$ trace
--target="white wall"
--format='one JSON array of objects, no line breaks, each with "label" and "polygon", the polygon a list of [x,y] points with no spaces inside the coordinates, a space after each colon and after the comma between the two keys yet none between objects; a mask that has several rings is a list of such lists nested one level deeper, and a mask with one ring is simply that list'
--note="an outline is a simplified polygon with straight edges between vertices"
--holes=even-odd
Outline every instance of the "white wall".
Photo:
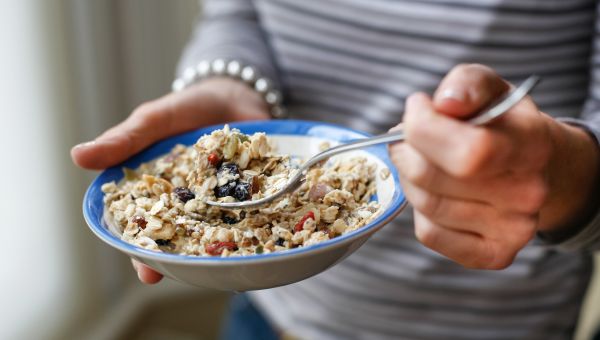
[{"label": "white wall", "polygon": [[135,278],[126,258],[98,241],[87,229],[81,215],[81,199],[85,188],[94,174],[78,169],[71,164],[68,151],[73,144],[89,139],[126,116],[135,105],[168,91],[176,61],[197,14],[197,1],[123,0],[96,1],[92,0],[0,0],[0,118],[0,145],[4,148],[0,163],[0,230],[2,234],[0,250],[0,339],[34,339],[65,338],[92,324],[126,295]]},{"label": "white wall", "polygon": [[65,122],[72,109],[70,83],[65,75],[68,68],[68,57],[64,52],[65,41],[61,34],[60,7],[53,7],[38,1],[16,1],[2,0],[0,4],[0,114],[2,118],[0,141],[3,151],[0,172],[1,183],[0,222],[3,243],[0,247],[0,270],[2,274],[0,294],[2,323],[0,338],[5,339],[23,338],[25,333],[30,337],[59,329],[69,311],[69,302],[64,300],[74,288],[74,272],[69,270],[73,262],[71,258],[73,249],[68,231],[73,225],[74,220],[65,202],[75,203],[69,178],[76,180],[77,176],[67,164],[66,144],[73,134]]}]

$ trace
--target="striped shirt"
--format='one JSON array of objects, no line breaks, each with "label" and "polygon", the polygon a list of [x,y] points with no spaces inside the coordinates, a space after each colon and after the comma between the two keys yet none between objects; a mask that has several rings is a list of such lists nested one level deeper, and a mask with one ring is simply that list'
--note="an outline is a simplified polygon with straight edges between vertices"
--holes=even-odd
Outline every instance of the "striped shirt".
[{"label": "striped shirt", "polygon": [[[221,58],[237,59],[257,67],[285,90],[287,106],[295,118],[327,121],[374,133],[385,131],[401,121],[405,97],[416,91],[432,92],[447,72],[457,63],[474,62],[488,65],[509,81],[517,82],[534,73],[544,78],[532,97],[543,111],[584,127],[599,138],[600,125],[600,22],[597,18],[597,1],[588,0],[205,0],[203,16],[182,58],[179,71],[202,60]],[[252,293],[252,297],[276,327],[302,338],[314,339],[568,339],[572,337],[581,304],[592,270],[589,250],[600,247],[600,216],[566,243],[570,251],[548,246],[536,240],[523,249],[509,268],[499,271],[482,271],[465,269],[421,245],[414,237],[412,214],[408,209],[393,222],[374,235],[364,246],[346,260],[322,274],[292,285]]]}]

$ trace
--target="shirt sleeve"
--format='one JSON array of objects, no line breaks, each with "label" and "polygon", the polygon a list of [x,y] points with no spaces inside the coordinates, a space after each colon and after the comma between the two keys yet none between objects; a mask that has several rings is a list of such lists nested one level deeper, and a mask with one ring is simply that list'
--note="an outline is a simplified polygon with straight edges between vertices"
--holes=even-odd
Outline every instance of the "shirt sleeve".
[{"label": "shirt sleeve", "polygon": [[203,60],[211,61],[219,58],[227,60],[237,60],[244,64],[253,66],[264,76],[269,78],[278,87],[277,67],[267,40],[260,24],[260,20],[253,0],[201,0],[202,14],[195,28],[191,39],[188,43],[178,64],[177,75],[181,76],[186,67],[193,67]]},{"label": "shirt sleeve", "polygon": [[[596,24],[593,45],[592,55],[590,63],[590,78],[589,93],[582,114],[579,119],[569,118],[558,118],[562,122],[580,127],[587,131],[595,139],[600,152],[600,5],[597,5]],[[556,244],[560,248],[567,250],[600,250],[600,185],[596,185],[596,192],[591,196],[594,201],[589,203],[596,205],[596,210],[585,225],[578,228],[574,226],[579,231],[566,237],[550,238],[547,235],[540,235],[543,240]]]}]

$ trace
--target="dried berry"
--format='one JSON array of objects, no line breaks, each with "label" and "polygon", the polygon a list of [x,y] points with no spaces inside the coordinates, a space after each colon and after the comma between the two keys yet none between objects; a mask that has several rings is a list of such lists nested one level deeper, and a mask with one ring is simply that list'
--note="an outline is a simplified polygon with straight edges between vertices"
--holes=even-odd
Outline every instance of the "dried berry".
[{"label": "dried berry", "polygon": [[145,218],[141,216],[137,215],[132,218],[132,223],[133,223],[137,224],[140,229],[145,229],[147,222]]},{"label": "dried berry", "polygon": [[240,210],[239,216],[240,220],[244,219],[246,216],[246,211],[242,210],[241,212]]},{"label": "dried berry", "polygon": [[227,215],[223,215],[222,217],[222,221],[227,224],[233,224],[238,223],[238,220],[234,217]]},{"label": "dried berry", "polygon": [[285,240],[283,238],[279,238],[275,241],[275,245],[280,246],[284,246],[284,244]]},{"label": "dried berry", "polygon": [[190,189],[182,187],[175,187],[174,192],[181,201],[185,203],[190,200],[195,198],[195,195]]},{"label": "dried berry", "polygon": [[303,229],[304,224],[308,219],[312,219],[315,220],[315,217],[313,211],[310,211],[304,215],[299,222],[295,225],[294,230],[296,232],[302,231]]},{"label": "dried berry", "polygon": [[236,163],[224,163],[219,167],[218,172],[228,172],[234,174],[239,174],[239,169]]},{"label": "dried berry", "polygon": [[220,165],[221,161],[220,157],[215,153],[212,153],[208,155],[207,159],[208,161],[212,166],[217,167]]},{"label": "dried berry", "polygon": [[236,182],[230,182],[228,183],[223,185],[215,188],[214,193],[217,198],[229,196],[233,196],[235,187],[236,187]]},{"label": "dried berry", "polygon": [[158,239],[156,239],[155,242],[158,246],[165,246],[169,244],[170,242],[170,240]]},{"label": "dried berry", "polygon": [[220,255],[222,254],[223,250],[227,249],[230,251],[234,251],[238,249],[237,243],[233,242],[221,242],[217,241],[207,245],[205,245],[205,249],[208,254],[213,256]]},{"label": "dried berry", "polygon": [[233,196],[239,201],[243,201],[247,200],[251,198],[251,193],[252,189],[250,184],[241,182],[236,185]]}]

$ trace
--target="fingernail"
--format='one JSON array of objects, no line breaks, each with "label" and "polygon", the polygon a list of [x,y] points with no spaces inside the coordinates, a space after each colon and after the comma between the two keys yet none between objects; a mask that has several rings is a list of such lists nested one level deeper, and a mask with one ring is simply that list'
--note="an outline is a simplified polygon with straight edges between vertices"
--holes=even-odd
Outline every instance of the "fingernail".
[{"label": "fingernail", "polygon": [[456,90],[456,89],[449,88],[444,90],[437,96],[438,101],[439,100],[451,99],[456,101],[463,102],[466,100],[466,93],[463,91]]},{"label": "fingernail", "polygon": [[88,147],[97,144],[97,142],[95,141],[90,141],[86,142],[80,143],[72,147],[75,149]]}]

